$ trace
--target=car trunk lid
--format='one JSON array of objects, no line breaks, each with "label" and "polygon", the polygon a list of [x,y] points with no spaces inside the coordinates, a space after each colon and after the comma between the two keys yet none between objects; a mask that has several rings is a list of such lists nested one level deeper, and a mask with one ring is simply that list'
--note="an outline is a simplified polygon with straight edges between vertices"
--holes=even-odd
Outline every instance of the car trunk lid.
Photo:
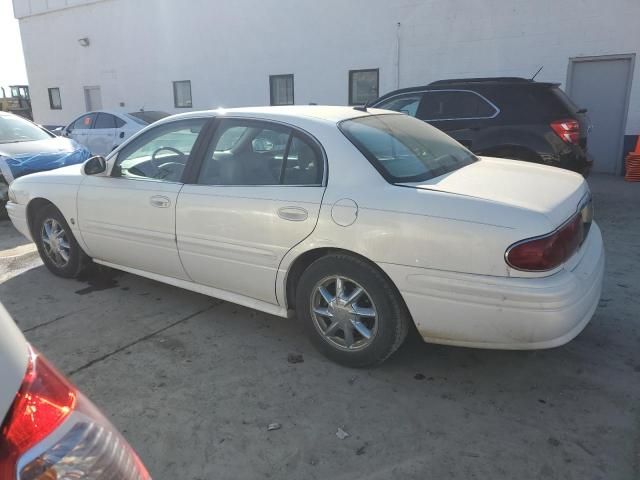
[{"label": "car trunk lid", "polygon": [[405,186],[473,197],[505,205],[517,207],[545,215],[551,223],[553,229],[561,225],[576,213],[581,202],[588,193],[587,184],[580,175],[562,169],[512,160],[482,157],[479,161],[445,175],[422,182],[400,184]]}]

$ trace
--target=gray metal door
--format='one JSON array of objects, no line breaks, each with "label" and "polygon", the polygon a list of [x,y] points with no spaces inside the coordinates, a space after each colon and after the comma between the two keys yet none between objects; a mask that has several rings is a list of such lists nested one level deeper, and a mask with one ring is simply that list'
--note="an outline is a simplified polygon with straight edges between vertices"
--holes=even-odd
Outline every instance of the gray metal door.
[{"label": "gray metal door", "polygon": [[588,137],[588,150],[594,161],[593,170],[597,172],[617,174],[621,172],[622,160],[622,151],[631,81],[633,56],[617,55],[613,56],[576,58],[570,60],[567,93],[580,108],[586,108],[593,128]]},{"label": "gray metal door", "polygon": [[84,87],[86,107],[87,111],[93,111],[102,109],[102,103],[100,87],[98,86],[93,86],[91,87]]}]

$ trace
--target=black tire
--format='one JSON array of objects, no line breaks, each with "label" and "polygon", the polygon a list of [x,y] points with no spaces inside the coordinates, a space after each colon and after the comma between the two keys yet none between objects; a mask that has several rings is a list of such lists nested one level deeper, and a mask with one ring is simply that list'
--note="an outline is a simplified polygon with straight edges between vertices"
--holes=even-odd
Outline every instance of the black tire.
[{"label": "black tire", "polygon": [[[379,270],[366,261],[346,254],[332,254],[320,258],[311,264],[303,273],[300,279],[296,293],[296,304],[297,316],[304,324],[311,341],[318,350],[334,362],[350,367],[367,367],[380,364],[396,351],[406,338],[411,320],[406,307],[395,287]],[[366,299],[370,298],[377,315],[375,320],[377,324],[376,330],[371,340],[361,339],[369,343],[355,351],[349,351],[346,347],[333,344],[321,331],[312,311],[312,306],[316,293],[316,287],[324,280],[337,276],[341,276],[350,279],[364,290]]]},{"label": "black tire", "polygon": [[[89,262],[89,258],[80,247],[64,217],[58,209],[52,205],[46,205],[36,212],[33,224],[33,235],[38,251],[43,262],[48,269],[54,274],[60,277],[67,278],[76,278],[83,270]],[[42,232],[45,228],[45,223],[52,220],[56,221],[63,228],[68,245],[68,258],[64,265],[57,265],[46,250]]]}]

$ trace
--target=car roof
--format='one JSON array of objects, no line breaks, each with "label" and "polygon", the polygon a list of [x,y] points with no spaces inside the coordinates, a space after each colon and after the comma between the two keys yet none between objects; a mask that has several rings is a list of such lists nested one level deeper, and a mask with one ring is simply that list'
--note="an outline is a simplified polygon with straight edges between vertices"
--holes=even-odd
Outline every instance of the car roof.
[{"label": "car roof", "polygon": [[438,80],[425,85],[404,88],[392,91],[387,93],[376,100],[373,105],[392,96],[407,93],[419,92],[429,90],[457,89],[462,88],[473,90],[473,87],[510,86],[516,86],[542,88],[554,87],[559,85],[558,83],[544,82],[538,82],[534,80],[518,77],[480,77],[478,78],[461,78]]},{"label": "car roof", "polygon": [[398,114],[390,111],[370,108],[366,109],[341,106],[297,105],[289,106],[273,106],[230,108],[220,108],[215,110],[197,111],[173,115],[154,123],[158,124],[183,118],[210,117],[218,116],[239,117],[252,117],[260,119],[267,119],[287,121],[303,118],[320,122],[336,124],[344,120],[371,115],[390,114]]}]

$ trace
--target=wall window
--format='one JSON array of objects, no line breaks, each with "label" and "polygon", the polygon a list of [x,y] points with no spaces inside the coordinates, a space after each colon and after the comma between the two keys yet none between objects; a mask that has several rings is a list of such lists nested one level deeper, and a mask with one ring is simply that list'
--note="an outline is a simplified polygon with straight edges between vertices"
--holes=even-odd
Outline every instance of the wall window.
[{"label": "wall window", "polygon": [[173,81],[174,100],[174,104],[175,108],[192,108],[192,103],[191,80],[185,80],[183,81]]},{"label": "wall window", "polygon": [[379,94],[379,69],[365,69],[363,70],[353,70],[349,71],[349,105],[363,105],[378,98]]},{"label": "wall window", "polygon": [[270,83],[270,105],[294,105],[294,78],[293,74],[287,74],[285,75],[272,75],[269,77]]},{"label": "wall window", "polygon": [[60,89],[56,87],[54,88],[49,88],[48,91],[49,101],[50,105],[50,109],[55,110],[62,110],[61,100]]}]

